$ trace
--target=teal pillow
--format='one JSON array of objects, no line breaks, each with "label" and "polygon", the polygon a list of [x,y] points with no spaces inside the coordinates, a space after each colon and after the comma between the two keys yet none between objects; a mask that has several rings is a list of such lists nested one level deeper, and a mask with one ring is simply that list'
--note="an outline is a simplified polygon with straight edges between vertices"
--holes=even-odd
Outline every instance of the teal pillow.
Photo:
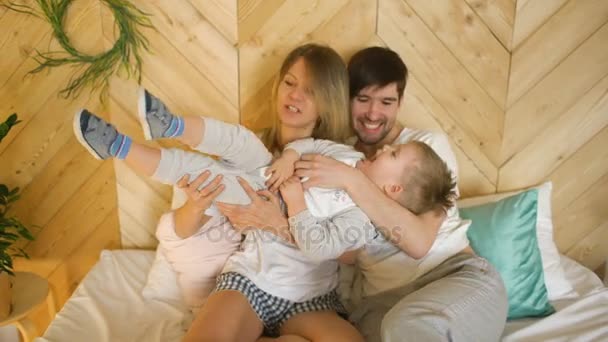
[{"label": "teal pillow", "polygon": [[553,307],[549,303],[547,290],[545,285],[542,262],[537,240],[536,230],[538,190],[532,189],[496,202],[460,209],[461,217],[472,221],[467,235],[475,252],[489,261],[499,272],[507,290],[509,306],[508,319],[536,316],[545,316],[554,312]]}]

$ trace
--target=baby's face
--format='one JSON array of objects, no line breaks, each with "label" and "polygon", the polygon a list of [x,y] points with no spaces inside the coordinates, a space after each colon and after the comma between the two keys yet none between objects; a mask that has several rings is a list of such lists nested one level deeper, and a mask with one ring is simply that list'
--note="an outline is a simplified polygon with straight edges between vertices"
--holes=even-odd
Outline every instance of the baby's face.
[{"label": "baby's face", "polygon": [[375,184],[382,188],[387,185],[401,184],[403,180],[402,177],[405,168],[415,162],[418,157],[418,150],[414,144],[397,144],[395,145],[386,145],[381,149],[378,150],[375,156],[362,162],[359,167],[363,173],[367,175]]}]

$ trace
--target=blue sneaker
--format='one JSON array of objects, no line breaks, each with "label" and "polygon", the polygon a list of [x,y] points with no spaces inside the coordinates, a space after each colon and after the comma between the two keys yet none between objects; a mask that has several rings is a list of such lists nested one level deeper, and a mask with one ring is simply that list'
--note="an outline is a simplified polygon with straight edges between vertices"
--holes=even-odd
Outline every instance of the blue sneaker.
[{"label": "blue sneaker", "polygon": [[103,160],[113,157],[124,159],[130,148],[131,143],[131,139],[119,133],[115,127],[109,123],[85,109],[81,109],[74,115],[73,126],[75,134],[78,140],[96,159]]},{"label": "blue sneaker", "polygon": [[169,138],[176,137],[182,134],[184,129],[184,123],[182,118],[172,113],[162,101],[141,87],[138,91],[138,114],[144,133],[145,138],[148,140],[163,138]]}]

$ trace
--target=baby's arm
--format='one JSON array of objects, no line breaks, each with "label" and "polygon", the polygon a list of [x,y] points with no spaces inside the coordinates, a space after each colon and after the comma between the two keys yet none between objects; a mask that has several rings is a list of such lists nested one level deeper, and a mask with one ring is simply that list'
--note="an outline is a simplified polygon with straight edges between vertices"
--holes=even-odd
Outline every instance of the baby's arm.
[{"label": "baby's arm", "polygon": [[295,162],[300,159],[302,154],[312,153],[316,153],[328,156],[340,160],[346,160],[351,159],[358,154],[351,146],[341,144],[328,140],[309,138],[294,141],[287,144],[281,156],[274,161],[267,171],[267,175],[272,174],[271,178],[265,184],[274,192],[283,182],[293,175]]},{"label": "baby's arm", "polygon": [[272,191],[276,191],[283,183],[285,181],[293,175],[295,167],[294,166],[296,161],[300,159],[300,154],[293,149],[285,149],[281,156],[276,159],[268,169],[266,172],[266,175],[271,175],[270,179],[266,182],[266,186]]},{"label": "baby's arm", "polygon": [[286,145],[285,150],[291,149],[297,152],[300,157],[303,154],[319,154],[331,157],[335,159],[341,160],[353,158],[355,156],[364,156],[358,152],[351,146],[343,144],[337,143],[333,141],[321,139],[308,138],[297,140]]}]

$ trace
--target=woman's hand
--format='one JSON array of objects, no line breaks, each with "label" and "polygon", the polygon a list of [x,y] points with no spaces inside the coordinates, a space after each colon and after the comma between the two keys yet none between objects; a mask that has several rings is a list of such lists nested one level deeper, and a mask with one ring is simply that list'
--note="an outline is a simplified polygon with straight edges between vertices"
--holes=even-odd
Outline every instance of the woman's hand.
[{"label": "woman's hand", "polygon": [[210,176],[210,171],[204,171],[191,182],[189,182],[189,175],[185,175],[176,183],[177,187],[185,192],[188,198],[184,206],[188,206],[195,211],[203,212],[210,207],[214,199],[224,190],[224,185],[221,183],[223,176],[218,174],[209,184],[199,190],[199,188]]},{"label": "woman's hand", "polygon": [[358,170],[332,158],[317,154],[303,154],[300,161],[295,162],[295,175],[302,178],[309,178],[303,184],[304,190],[313,187],[332,188],[345,189],[349,184],[353,185],[355,175],[356,177]]},{"label": "woman's hand", "polygon": [[177,182],[177,187],[183,190],[186,194],[188,198],[184,205],[174,211],[175,233],[181,238],[186,238],[194,234],[203,225],[209,220],[209,217],[203,214],[206,209],[210,206],[212,202],[224,189],[224,185],[220,183],[222,179],[221,175],[216,176],[209,184],[199,190],[198,189],[210,176],[210,172],[206,171],[194,179],[190,184],[188,181],[190,176],[186,175]]},{"label": "woman's hand", "polygon": [[277,195],[267,190],[261,190],[256,193],[250,185],[242,178],[238,177],[239,182],[251,200],[251,203],[246,205],[239,205],[216,202],[216,204],[221,213],[226,216],[233,226],[235,230],[242,232],[248,229],[255,228],[270,231],[274,233],[285,231],[288,226],[288,222],[281,209],[279,199]]}]

